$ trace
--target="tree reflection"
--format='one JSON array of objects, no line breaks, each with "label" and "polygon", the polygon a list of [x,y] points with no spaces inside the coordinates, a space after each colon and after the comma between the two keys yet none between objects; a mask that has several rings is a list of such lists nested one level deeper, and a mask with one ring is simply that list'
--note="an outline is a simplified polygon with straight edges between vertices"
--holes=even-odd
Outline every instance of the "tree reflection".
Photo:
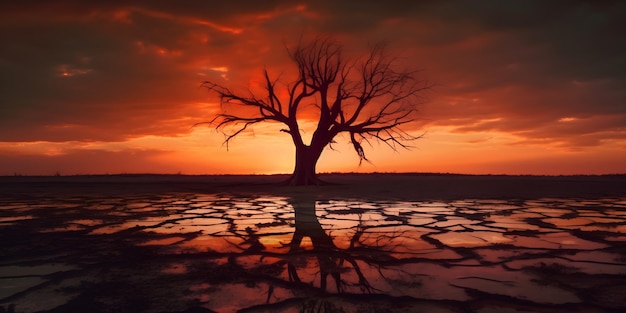
[{"label": "tree reflection", "polygon": [[[324,230],[318,219],[316,214],[315,199],[312,197],[302,197],[290,200],[295,212],[295,230],[291,241],[288,245],[290,254],[297,255],[307,251],[301,246],[304,238],[306,237],[310,238],[312,245],[312,249],[309,253],[313,254],[317,262],[319,268],[320,284],[320,290],[327,291],[328,275],[334,280],[336,290],[339,294],[347,290],[344,288],[350,285],[342,276],[353,271],[356,275],[358,279],[356,285],[363,292],[372,292],[373,288],[368,281],[354,255],[350,254],[349,250],[355,245],[353,239],[349,249],[345,250],[337,248],[332,239]],[[289,281],[302,282],[298,272],[298,265],[294,262],[288,262]],[[361,230],[356,232],[353,238],[358,238],[362,233],[362,228],[358,228]]]}]

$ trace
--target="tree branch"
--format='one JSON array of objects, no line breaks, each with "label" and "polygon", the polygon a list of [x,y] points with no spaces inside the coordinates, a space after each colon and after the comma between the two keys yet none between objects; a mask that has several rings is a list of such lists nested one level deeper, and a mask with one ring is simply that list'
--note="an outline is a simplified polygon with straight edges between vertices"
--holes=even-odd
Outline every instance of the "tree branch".
[{"label": "tree branch", "polygon": [[[263,70],[265,93],[265,97],[259,98],[251,92],[249,96],[243,96],[222,85],[207,81],[201,85],[219,96],[223,112],[218,114],[208,123],[224,133],[227,147],[231,140],[255,124],[268,121],[280,122],[287,127],[280,130],[290,134],[296,145],[305,145],[300,134],[298,114],[302,109],[301,103],[310,101],[319,111],[319,118],[310,145],[320,149],[332,144],[336,135],[343,132],[348,133],[353,147],[359,158],[359,164],[368,160],[362,143],[372,140],[380,141],[394,150],[411,147],[407,143],[422,137],[409,134],[405,128],[415,121],[416,105],[422,102],[421,94],[432,87],[427,81],[416,79],[417,72],[397,69],[397,60],[386,55],[385,46],[380,44],[372,47],[367,57],[348,63],[343,56],[341,46],[329,38],[318,38],[307,44],[299,44],[293,49],[288,49],[288,53],[295,66],[297,78],[289,84],[285,84],[288,99],[281,99],[280,92],[277,88],[279,79],[272,79],[267,70]],[[224,111],[227,104],[241,110],[228,114]],[[228,134],[223,130],[228,126],[233,126],[234,130]]]}]

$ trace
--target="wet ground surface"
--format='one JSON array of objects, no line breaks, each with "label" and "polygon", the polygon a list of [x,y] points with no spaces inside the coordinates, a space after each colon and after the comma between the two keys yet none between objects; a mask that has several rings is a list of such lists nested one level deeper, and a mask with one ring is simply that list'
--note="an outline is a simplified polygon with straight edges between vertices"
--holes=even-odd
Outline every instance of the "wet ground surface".
[{"label": "wet ground surface", "polygon": [[114,196],[77,195],[0,197],[0,306],[4,311],[27,312],[491,312],[623,312],[626,307],[626,198],[506,200],[477,199],[437,201],[377,201],[330,199],[301,194],[295,197],[263,195],[180,193]]}]

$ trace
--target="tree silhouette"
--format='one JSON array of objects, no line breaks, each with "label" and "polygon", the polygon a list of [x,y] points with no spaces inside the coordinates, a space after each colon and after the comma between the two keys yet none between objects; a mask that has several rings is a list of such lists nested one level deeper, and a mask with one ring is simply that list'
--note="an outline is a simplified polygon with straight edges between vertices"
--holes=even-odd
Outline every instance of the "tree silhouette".
[{"label": "tree silhouette", "polygon": [[[220,96],[223,111],[207,122],[224,133],[226,146],[237,136],[255,124],[263,122],[278,122],[286,127],[280,130],[290,135],[295,147],[295,167],[288,184],[293,185],[321,184],[316,174],[316,164],[326,146],[332,147],[335,137],[341,133],[348,134],[352,145],[359,158],[359,163],[367,160],[363,144],[373,140],[380,141],[395,150],[399,147],[408,148],[407,143],[420,137],[409,134],[403,127],[415,120],[416,104],[420,102],[419,95],[431,86],[425,80],[417,79],[414,71],[400,70],[395,68],[396,59],[387,55],[383,44],[373,46],[367,56],[350,62],[343,57],[341,45],[330,39],[317,39],[307,44],[300,43],[293,49],[287,51],[297,70],[297,79],[285,84],[271,78],[266,68],[263,73],[265,90],[262,98],[251,92],[246,96],[213,81],[206,81],[201,85]],[[304,119],[303,108],[312,103],[316,107],[317,125],[308,144],[303,139],[299,123]],[[225,105],[235,106],[238,113],[227,113]]]}]

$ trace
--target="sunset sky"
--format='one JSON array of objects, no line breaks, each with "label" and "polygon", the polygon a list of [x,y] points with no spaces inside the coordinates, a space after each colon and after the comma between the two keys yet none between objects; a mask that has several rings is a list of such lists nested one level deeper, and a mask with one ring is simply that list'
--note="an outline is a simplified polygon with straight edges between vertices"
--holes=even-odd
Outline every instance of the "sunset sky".
[{"label": "sunset sky", "polygon": [[293,70],[285,49],[301,37],[330,36],[344,45],[346,55],[363,55],[373,43],[387,42],[389,52],[398,57],[398,66],[419,70],[421,77],[434,84],[419,105],[419,120],[405,130],[424,135],[410,150],[395,151],[374,142],[365,148],[371,163],[362,163],[343,135],[334,150],[325,151],[318,165],[318,172],[446,172],[480,174],[587,174],[626,173],[626,1],[534,1],[530,0],[438,1],[211,1],[83,1],[77,0],[33,1],[1,1],[0,15],[0,175],[106,174],[125,173],[247,174],[289,173],[293,170],[294,152],[289,135],[278,132],[278,125],[261,125],[235,139],[227,149],[221,144],[225,136],[206,126],[192,127],[195,123],[209,120],[220,109],[218,100],[199,85],[207,79],[241,90],[255,89],[265,67],[275,77]]}]

